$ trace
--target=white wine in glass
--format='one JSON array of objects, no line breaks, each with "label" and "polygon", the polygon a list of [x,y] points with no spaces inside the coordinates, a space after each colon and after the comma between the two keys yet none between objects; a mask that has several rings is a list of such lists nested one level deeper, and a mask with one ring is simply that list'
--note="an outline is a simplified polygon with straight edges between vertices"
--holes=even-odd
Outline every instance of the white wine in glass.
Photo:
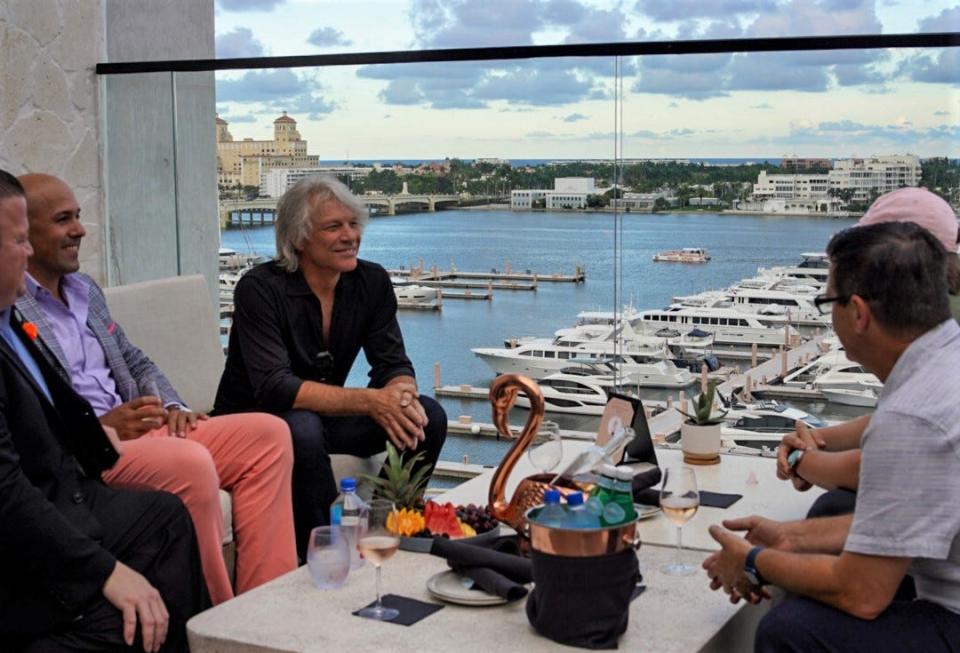
[{"label": "white wine in glass", "polygon": [[660,505],[667,519],[677,526],[677,549],[678,561],[661,566],[661,572],[670,575],[691,575],[696,573],[696,568],[681,562],[680,557],[682,553],[682,526],[692,518],[698,509],[700,501],[694,470],[690,467],[683,466],[665,468],[661,488]]},{"label": "white wine in glass", "polygon": [[367,516],[365,521],[361,515],[361,530],[358,546],[365,559],[369,560],[376,569],[376,605],[360,610],[357,614],[362,617],[387,621],[394,619],[399,615],[399,610],[382,606],[381,577],[381,565],[395,554],[399,546],[399,535],[396,527],[399,520],[395,506],[392,502],[378,499],[371,501],[365,511]]}]

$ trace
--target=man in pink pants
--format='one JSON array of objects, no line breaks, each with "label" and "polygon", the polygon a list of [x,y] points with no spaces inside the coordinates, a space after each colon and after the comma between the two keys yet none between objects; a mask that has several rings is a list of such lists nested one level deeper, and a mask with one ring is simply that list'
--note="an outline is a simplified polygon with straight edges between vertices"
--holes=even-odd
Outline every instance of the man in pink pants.
[{"label": "man in pink pants", "polygon": [[80,221],[80,209],[71,189],[62,181],[49,175],[29,174],[19,178],[26,191],[31,244],[35,251],[28,264],[27,291],[16,303],[22,317],[36,327],[38,342],[52,364],[93,407],[102,424],[114,427],[123,441],[120,461],[102,476],[105,482],[114,487],[164,490],[178,494],[188,509],[195,527],[205,579],[215,605],[234,596],[222,553],[223,523],[218,492],[221,487],[232,493],[235,538],[237,545],[237,592],[244,592],[296,567],[291,500],[292,447],[288,427],[281,419],[265,414],[245,414],[212,418],[188,410],[162,373],[144,353],[127,340],[121,327],[111,319],[102,291],[93,280],[79,272],[78,248],[86,232]]}]

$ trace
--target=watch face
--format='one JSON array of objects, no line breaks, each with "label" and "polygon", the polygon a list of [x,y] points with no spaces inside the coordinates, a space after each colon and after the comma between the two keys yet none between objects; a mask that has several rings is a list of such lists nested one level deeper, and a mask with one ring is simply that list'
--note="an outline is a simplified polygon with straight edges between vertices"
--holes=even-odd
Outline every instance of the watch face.
[{"label": "watch face", "polygon": [[751,584],[755,586],[760,586],[761,584],[755,573],[749,570],[745,570],[745,575],[748,580]]}]

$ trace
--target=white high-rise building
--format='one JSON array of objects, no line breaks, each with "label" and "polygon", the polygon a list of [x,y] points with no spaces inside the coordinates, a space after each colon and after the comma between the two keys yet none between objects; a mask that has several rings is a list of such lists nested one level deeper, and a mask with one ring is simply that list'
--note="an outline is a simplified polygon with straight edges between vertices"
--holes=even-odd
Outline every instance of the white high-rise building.
[{"label": "white high-rise building", "polygon": [[830,191],[853,190],[852,202],[865,202],[875,195],[883,194],[902,187],[919,185],[921,174],[919,157],[912,154],[898,155],[877,155],[867,158],[851,158],[836,161],[832,170],[825,174],[769,174],[765,171],[761,171],[752,193],[757,200],[775,199],[790,200],[816,200],[830,197]]},{"label": "white high-rise building", "polygon": [[866,201],[874,194],[883,194],[907,186],[918,186],[921,178],[921,169],[919,157],[912,154],[903,155],[875,155],[868,158],[855,158],[839,160],[829,174],[831,188],[840,189],[848,188],[855,190],[854,201]]}]

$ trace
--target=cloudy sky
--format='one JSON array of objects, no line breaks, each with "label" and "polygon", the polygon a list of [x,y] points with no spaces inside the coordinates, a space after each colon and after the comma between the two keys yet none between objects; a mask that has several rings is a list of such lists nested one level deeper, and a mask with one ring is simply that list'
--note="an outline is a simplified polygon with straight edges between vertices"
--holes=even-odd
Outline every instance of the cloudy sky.
[{"label": "cloudy sky", "polygon": [[[608,158],[614,155],[619,88],[622,101],[623,157],[778,157],[785,154],[840,157],[909,151],[924,156],[960,156],[960,48],[933,51],[882,50],[623,58],[618,79],[613,58],[234,71],[217,74],[217,105],[235,138],[271,138],[273,119],[283,110],[295,118],[311,152],[326,160],[459,157],[550,158]],[[712,38],[960,31],[960,6],[950,0],[349,0],[217,0],[217,57],[275,56],[461,47]]]}]

